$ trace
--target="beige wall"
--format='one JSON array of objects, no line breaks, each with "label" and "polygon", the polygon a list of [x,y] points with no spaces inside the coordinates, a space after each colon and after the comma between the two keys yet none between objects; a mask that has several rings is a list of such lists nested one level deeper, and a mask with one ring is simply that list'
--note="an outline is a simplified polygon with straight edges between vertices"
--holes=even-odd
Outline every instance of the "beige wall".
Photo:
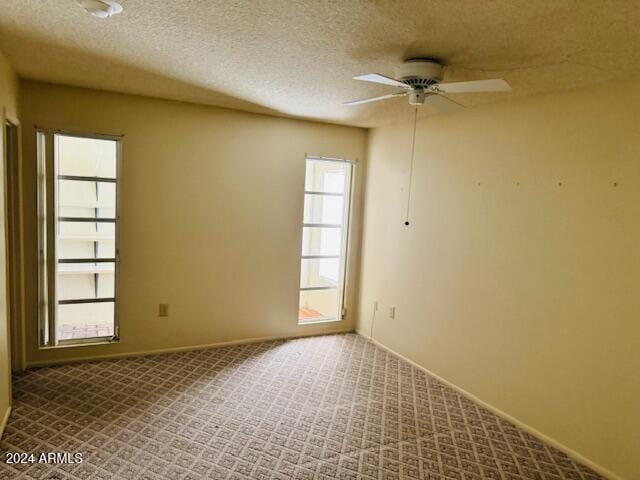
[{"label": "beige wall", "polygon": [[[208,344],[252,338],[302,335],[353,329],[353,313],[343,322],[297,326],[299,255],[303,209],[305,153],[358,159],[354,217],[359,218],[367,132],[360,129],[265,116],[190,104],[23,81],[23,120],[25,252],[36,252],[36,161],[34,125],[73,131],[124,134],[122,150],[119,310],[121,342],[110,345],[42,350],[37,349],[36,310],[36,256],[28,256],[25,264],[27,336],[27,362],[32,365],[40,362]],[[353,262],[349,271],[348,307],[354,313],[358,264]],[[170,304],[170,317],[157,317],[160,302]],[[355,221],[352,250],[358,252],[359,221]]]},{"label": "beige wall", "polygon": [[[408,123],[370,131],[364,220],[359,329],[369,335],[374,301],[380,302],[373,335],[378,341],[587,458],[629,480],[640,477],[640,209],[640,82],[621,82],[613,89],[602,87],[503,103],[421,121],[418,126],[410,228],[403,226],[411,130]],[[397,306],[396,320],[388,318],[388,306]]]},{"label": "beige wall", "polygon": [[[5,181],[5,169],[0,167],[0,430],[2,429],[4,420],[11,402],[10,351],[9,325],[7,310],[6,270],[7,266],[6,247]],[[0,118],[6,115],[13,119],[17,118],[18,111],[18,80],[15,73],[2,53],[0,51]],[[0,125],[1,129],[0,136],[0,155],[5,150],[4,125]]]}]

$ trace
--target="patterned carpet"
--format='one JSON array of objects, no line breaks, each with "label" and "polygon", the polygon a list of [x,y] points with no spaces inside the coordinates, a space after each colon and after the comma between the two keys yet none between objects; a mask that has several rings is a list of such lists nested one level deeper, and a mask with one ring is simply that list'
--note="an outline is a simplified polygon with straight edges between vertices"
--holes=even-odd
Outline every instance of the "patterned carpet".
[{"label": "patterned carpet", "polygon": [[391,355],[354,333],[63,366],[33,370],[14,377],[14,409],[0,446],[4,452],[81,452],[83,463],[7,465],[0,461],[0,478],[5,479],[334,479],[425,479],[594,480],[603,478],[453,391],[440,382]]}]

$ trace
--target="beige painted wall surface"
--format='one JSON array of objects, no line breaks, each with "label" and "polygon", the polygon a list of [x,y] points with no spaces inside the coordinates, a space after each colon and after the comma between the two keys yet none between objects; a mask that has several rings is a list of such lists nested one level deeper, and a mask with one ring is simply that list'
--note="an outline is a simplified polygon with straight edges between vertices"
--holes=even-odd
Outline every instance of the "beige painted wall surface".
[{"label": "beige painted wall surface", "polygon": [[[356,168],[358,178],[363,178],[367,131],[360,129],[271,117],[155,99],[23,81],[23,126],[25,252],[33,252],[25,264],[27,335],[27,357],[28,363],[197,345],[261,337],[303,335],[353,328],[353,321],[297,326],[299,259],[303,205],[305,153],[361,160]],[[37,349],[36,309],[36,173],[35,126],[124,135],[122,146],[119,306],[121,340],[119,344],[46,350]],[[349,273],[348,306],[352,313],[355,309],[354,281],[359,270],[355,254]],[[158,303],[170,303],[170,317],[158,317]],[[352,250],[358,253],[359,221],[355,221]],[[359,217],[361,190],[358,180],[354,216]]]},{"label": "beige painted wall surface", "polygon": [[[364,223],[360,306],[358,328],[369,335],[374,301],[380,301],[373,335],[378,341],[627,480],[640,479],[640,123],[640,82],[621,82],[615,89],[601,88],[501,103],[422,121],[418,126],[410,228],[404,225],[411,132],[409,123],[375,129],[370,132]],[[388,306],[397,306],[396,320],[388,319]]]},{"label": "beige painted wall surface", "polygon": [[[0,423],[4,418],[7,410],[11,403],[10,348],[9,329],[7,311],[6,270],[7,266],[6,249],[5,187],[4,150],[4,125],[1,125],[0,140],[0,153],[2,157],[3,166],[0,170]],[[2,53],[0,51],[0,118],[2,114],[1,110],[13,118],[17,118],[18,102],[18,80],[15,73]]]}]

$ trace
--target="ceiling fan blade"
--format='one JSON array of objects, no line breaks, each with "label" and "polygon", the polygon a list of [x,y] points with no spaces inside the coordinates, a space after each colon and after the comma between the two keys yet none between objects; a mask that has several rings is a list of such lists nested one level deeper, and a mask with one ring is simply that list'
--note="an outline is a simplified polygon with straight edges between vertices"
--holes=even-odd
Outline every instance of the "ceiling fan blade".
[{"label": "ceiling fan blade", "polygon": [[398,92],[385,95],[357,100],[347,102],[343,102],[342,105],[349,106],[362,104],[377,101],[391,98],[399,96],[406,96],[409,92]]},{"label": "ceiling fan blade", "polygon": [[427,96],[426,103],[442,113],[453,113],[458,112],[464,110],[464,106],[444,96],[437,94]]},{"label": "ceiling fan blade", "polygon": [[394,86],[407,89],[411,88],[410,86],[398,80],[376,73],[354,76],[353,79],[358,80],[382,84]]},{"label": "ceiling fan blade", "polygon": [[461,93],[484,92],[493,92],[510,91],[512,90],[509,84],[504,79],[491,79],[487,80],[482,80],[450,83],[438,84],[436,87],[438,91],[445,93]]}]

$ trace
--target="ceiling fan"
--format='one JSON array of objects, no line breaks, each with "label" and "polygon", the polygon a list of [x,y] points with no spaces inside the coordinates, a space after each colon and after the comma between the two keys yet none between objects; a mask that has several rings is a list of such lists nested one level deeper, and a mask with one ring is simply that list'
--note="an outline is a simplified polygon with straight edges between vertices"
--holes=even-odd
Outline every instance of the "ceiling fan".
[{"label": "ceiling fan", "polygon": [[346,102],[342,105],[352,106],[397,97],[408,96],[410,105],[416,106],[413,117],[413,123],[405,221],[404,226],[410,226],[409,218],[411,202],[411,191],[415,149],[418,106],[427,103],[439,111],[445,113],[460,111],[465,107],[441,94],[452,93],[496,92],[512,91],[509,85],[504,79],[493,79],[446,83],[440,83],[443,78],[443,66],[436,61],[426,58],[416,58],[407,60],[397,67],[395,73],[395,78],[376,73],[361,75],[352,78],[356,80],[365,81],[387,85],[402,89],[385,95]]},{"label": "ceiling fan", "polygon": [[395,92],[380,96],[346,102],[342,104],[348,106],[357,105],[397,97],[409,96],[409,105],[419,106],[427,103],[443,113],[455,112],[461,110],[465,107],[441,94],[450,93],[499,92],[512,90],[509,85],[504,79],[494,79],[470,81],[447,83],[440,83],[443,78],[443,65],[433,60],[424,58],[408,59],[397,67],[395,73],[395,78],[376,73],[356,76],[352,79],[388,85],[402,89]]}]

